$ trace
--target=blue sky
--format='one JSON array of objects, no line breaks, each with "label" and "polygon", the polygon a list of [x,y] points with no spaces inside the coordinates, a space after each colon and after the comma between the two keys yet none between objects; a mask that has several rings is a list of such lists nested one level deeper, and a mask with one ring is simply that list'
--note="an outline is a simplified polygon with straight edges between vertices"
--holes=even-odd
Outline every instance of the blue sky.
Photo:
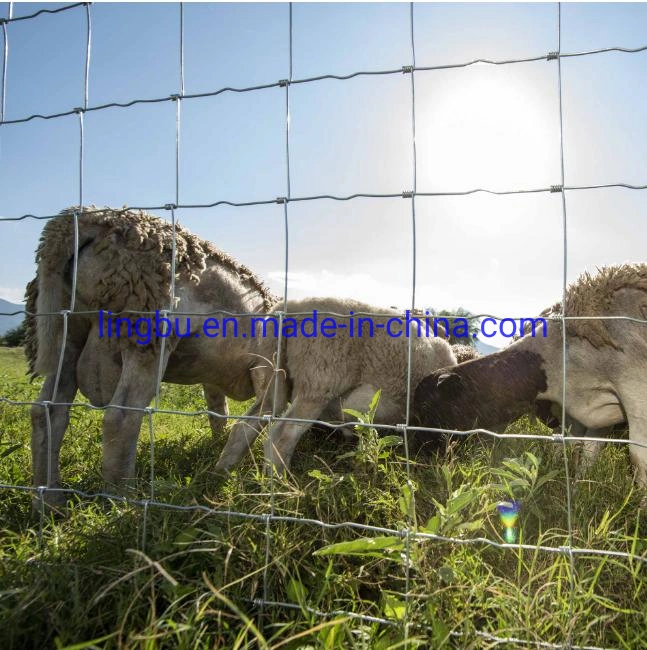
[{"label": "blue sky", "polygon": [[[417,186],[420,192],[462,191],[480,187],[502,190],[546,187],[560,182],[557,62],[546,61],[416,72]],[[458,308],[504,316],[531,316],[560,297],[562,270],[562,207],[559,193],[504,196],[419,197],[417,201],[418,307]],[[410,77],[399,74],[297,84],[291,87],[290,163],[292,196],[398,193],[412,188],[411,105]],[[290,203],[290,296],[347,294],[382,306],[411,304],[411,204],[407,199],[357,199],[345,202],[309,201]],[[286,194],[284,88],[181,101],[180,203],[265,200]],[[647,182],[647,52],[635,54],[609,53],[562,60],[566,185]],[[84,202],[102,205],[162,205],[175,199],[175,105],[166,102],[92,112],[85,115]],[[288,76],[288,4],[185,4],[185,93],[276,82]],[[88,105],[168,96],[179,91],[179,5],[94,3],[91,8],[93,26]],[[306,4],[293,4],[293,78],[400,68],[411,63],[408,3]],[[417,66],[431,66],[465,62],[475,58],[504,59],[540,56],[557,49],[557,4],[449,4],[415,4],[414,15]],[[7,120],[82,106],[85,53],[85,8],[8,24]],[[54,213],[79,201],[79,128],[77,115],[50,120],[0,125],[0,217]],[[647,191],[606,189],[567,192],[569,279],[603,264],[645,260]],[[283,208],[274,204],[256,207],[179,210],[179,221],[251,266],[279,293],[283,266]],[[565,3],[562,8],[562,53],[616,46],[632,48],[647,45],[647,4]],[[0,297],[17,300],[34,272],[33,254],[43,222],[1,222]],[[33,13],[45,4],[14,4],[14,17]],[[0,3],[0,15],[7,16],[8,3]]]}]

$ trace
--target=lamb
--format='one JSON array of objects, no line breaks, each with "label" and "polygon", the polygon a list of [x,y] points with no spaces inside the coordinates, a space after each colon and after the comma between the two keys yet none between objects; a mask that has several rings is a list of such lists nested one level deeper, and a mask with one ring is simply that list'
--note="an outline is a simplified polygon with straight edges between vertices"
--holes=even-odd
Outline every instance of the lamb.
[{"label": "lamb", "polygon": [[[365,413],[374,394],[381,390],[375,421],[384,424],[397,424],[405,422],[407,388],[408,340],[405,336],[393,337],[384,329],[390,316],[373,317],[374,336],[369,336],[369,326],[364,324],[363,336],[357,336],[359,319],[355,317],[355,336],[349,335],[350,323],[338,315],[335,322],[347,325],[330,338],[320,335],[309,339],[301,335],[283,339],[282,365],[287,374],[279,373],[276,393],[281,396],[275,405],[275,414],[280,415],[287,405],[287,397],[291,394],[291,404],[282,416],[300,421],[278,421],[272,425],[265,446],[265,456],[269,464],[281,473],[288,468],[297,443],[305,431],[310,428],[310,421],[319,419],[343,423],[345,407]],[[425,337],[424,321],[420,332],[415,324],[411,324],[412,364],[411,387],[412,392],[421,379],[437,368],[457,363],[451,347],[443,338]],[[288,303],[296,324],[300,328],[305,312],[310,319],[315,310],[320,314],[392,313],[395,318],[399,313],[354,301],[331,298],[312,298]],[[261,360],[270,356],[277,344],[274,338],[256,337],[259,362],[255,370],[256,402],[248,413],[267,414],[272,412],[273,377],[277,376],[270,364]],[[239,421],[234,425],[216,467],[217,471],[225,471],[238,462],[263,428],[264,421]]]},{"label": "lamb", "polygon": [[[46,376],[38,401],[57,403],[47,407],[39,404],[32,407],[32,456],[34,486],[59,487],[59,449],[69,421],[69,404],[79,389],[94,406],[108,406],[103,419],[103,474],[107,483],[116,485],[133,476],[137,441],[144,412],[155,395],[159,368],[165,381],[183,384],[202,383],[209,411],[227,415],[226,395],[240,401],[254,396],[254,385],[250,369],[256,359],[249,353],[254,341],[240,337],[233,346],[230,338],[194,337],[207,316],[190,316],[191,333],[187,339],[176,336],[177,331],[187,332],[188,317],[177,317],[179,325],[166,340],[160,366],[161,338],[153,337],[148,345],[139,345],[134,338],[101,338],[98,310],[120,313],[134,322],[142,313],[170,307],[172,239],[173,231],[171,224],[140,211],[91,208],[68,209],[45,225],[37,252],[37,276],[27,286],[27,352],[30,374]],[[203,314],[221,311],[238,314],[265,313],[276,304],[276,299],[250,270],[212,245],[178,226],[176,230],[175,310]],[[76,305],[67,318],[67,337],[61,310],[70,309],[75,249],[73,212],[79,215]],[[46,491],[44,501],[53,506],[64,502],[64,494]],[[209,416],[214,433],[223,430],[224,418]],[[55,387],[59,356],[65,342],[59,384]],[[250,329],[250,316],[238,318],[241,331]]]},{"label": "lamb", "polygon": [[[568,288],[564,314],[570,317],[603,317],[596,320],[568,320],[566,325],[567,351],[566,413],[569,420],[590,430],[603,430],[626,421],[629,429],[630,456],[635,466],[639,484],[647,488],[647,403],[644,396],[647,365],[647,330],[645,324],[631,319],[644,320],[647,316],[647,264],[625,264],[601,268],[596,275],[584,274]],[[528,334],[502,351],[455,367],[438,370],[421,381],[416,390],[414,401],[414,419],[422,426],[463,430],[479,427],[492,429],[506,424],[534,407],[539,400],[562,406],[562,326],[560,320],[547,320],[546,336]],[[542,314],[546,317],[561,314],[561,303]]]}]

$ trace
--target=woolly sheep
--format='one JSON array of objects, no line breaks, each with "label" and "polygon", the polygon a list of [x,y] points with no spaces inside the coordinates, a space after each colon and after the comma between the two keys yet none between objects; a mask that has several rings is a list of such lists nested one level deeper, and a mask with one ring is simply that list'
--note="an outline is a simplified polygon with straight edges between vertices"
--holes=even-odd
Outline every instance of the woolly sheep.
[{"label": "woolly sheep", "polygon": [[[647,488],[647,403],[645,396],[647,365],[647,330],[645,324],[631,319],[644,320],[647,316],[647,264],[626,264],[601,268],[595,276],[585,274],[567,290],[565,315],[579,317],[613,317],[594,320],[567,320],[567,355],[566,414],[569,422],[590,430],[605,430],[626,420],[629,428],[630,455],[636,468],[638,482]],[[414,420],[424,426],[462,430],[480,427],[492,429],[506,424],[535,407],[538,400],[543,401],[542,411],[561,411],[563,384],[561,321],[548,319],[546,336],[525,336],[500,352],[450,368],[438,370],[422,380],[416,390],[414,402]],[[541,315],[546,317],[562,313],[558,304]]]},{"label": "woolly sheep", "polygon": [[[75,309],[67,317],[67,335],[64,339],[64,319],[58,312],[70,308],[75,242],[72,208],[45,225],[37,252],[37,276],[27,287],[27,311],[41,316],[28,316],[26,350],[31,374],[46,377],[38,400],[62,403],[48,408],[37,404],[31,408],[33,485],[59,488],[59,449],[69,421],[69,404],[79,389],[94,406],[108,406],[103,419],[103,476],[109,484],[118,484],[134,475],[136,445],[144,413],[155,394],[160,367],[165,381],[183,384],[202,383],[209,410],[227,415],[225,395],[243,401],[255,395],[250,369],[255,358],[250,355],[251,339],[239,339],[234,347],[228,338],[193,337],[207,317],[191,316],[191,338],[167,337],[160,366],[161,339],[152,338],[149,345],[140,345],[131,338],[100,338],[98,314],[77,313],[91,310],[149,312],[169,307],[173,229],[170,223],[139,211],[90,208],[78,208],[78,278]],[[175,310],[203,314],[222,310],[236,314],[266,313],[277,301],[251,271],[209,243],[178,226],[176,230]],[[45,500],[52,505],[62,503],[65,495],[55,491],[46,493]],[[224,428],[224,418],[209,417],[215,432]],[[55,387],[60,350],[65,341],[59,384]],[[249,316],[238,319],[242,330],[250,328]],[[186,330],[186,317],[179,317],[181,332]],[[133,322],[142,314],[129,314]]]},{"label": "woolly sheep", "polygon": [[[285,362],[280,365],[288,374],[274,372],[272,365],[262,360],[270,357],[277,344],[274,338],[256,338],[259,362],[254,375],[256,401],[249,413],[268,414],[272,412],[273,378],[280,382],[276,392],[279,396],[274,412],[280,415],[286,406],[286,400],[291,388],[291,406],[283,413],[284,417],[303,421],[277,421],[271,427],[265,447],[266,460],[279,471],[287,469],[299,439],[311,425],[308,421],[320,419],[340,422],[344,420],[343,409],[352,408],[365,413],[375,392],[380,389],[381,393],[375,420],[384,424],[396,424],[405,422],[407,389],[408,339],[403,335],[394,339],[383,327],[391,316],[373,317],[374,336],[368,336],[368,324],[362,336],[349,336],[349,326],[330,339],[320,335],[313,338],[297,337],[284,338],[282,355]],[[450,346],[444,339],[424,336],[424,324],[419,337],[416,325],[411,326],[412,361],[411,392],[423,377],[439,367],[455,364],[456,360]],[[289,308],[298,324],[302,322],[304,311],[310,318],[316,309],[320,318],[326,313],[342,315],[368,313],[386,314],[391,311],[355,301],[332,298],[311,298],[299,301],[290,301]],[[264,421],[239,421],[234,425],[217,465],[217,470],[224,471],[237,463],[263,428]],[[336,315],[336,323],[348,323],[347,319]]]}]

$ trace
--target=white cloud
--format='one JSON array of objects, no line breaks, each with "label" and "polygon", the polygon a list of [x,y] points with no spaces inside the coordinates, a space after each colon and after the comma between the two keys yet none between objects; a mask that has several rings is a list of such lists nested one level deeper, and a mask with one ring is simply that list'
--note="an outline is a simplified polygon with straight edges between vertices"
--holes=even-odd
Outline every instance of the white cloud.
[{"label": "white cloud", "polygon": [[9,301],[9,302],[21,304],[24,302],[24,296],[25,288],[23,287],[18,288],[12,287],[0,287],[0,298],[2,298]]}]

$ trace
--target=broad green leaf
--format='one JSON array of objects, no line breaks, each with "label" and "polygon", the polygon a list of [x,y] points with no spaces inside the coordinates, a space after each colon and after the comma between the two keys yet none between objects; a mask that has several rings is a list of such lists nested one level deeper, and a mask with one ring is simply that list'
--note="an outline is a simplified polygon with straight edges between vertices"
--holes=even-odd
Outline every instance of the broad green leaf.
[{"label": "broad green leaf", "polygon": [[349,408],[345,408],[347,409],[344,409],[344,413],[350,415],[356,420],[360,422],[365,423],[366,421],[366,415],[363,413],[354,409]]},{"label": "broad green leaf", "polygon": [[374,394],[374,395],[369,405],[369,409],[368,410],[371,415],[373,415],[376,411],[380,399],[381,393],[381,389]]},{"label": "broad green leaf", "polygon": [[413,496],[411,488],[408,484],[403,484],[400,489],[401,494],[398,499],[398,503],[401,513],[405,516],[413,518],[415,514],[413,504]]},{"label": "broad green leaf", "polygon": [[332,478],[327,475],[322,473],[320,470],[315,469],[308,472],[308,475],[312,478],[328,484],[332,482]]},{"label": "broad green leaf", "polygon": [[483,519],[479,519],[469,522],[460,523],[454,528],[458,531],[472,531],[480,529],[483,527]]},{"label": "broad green leaf", "polygon": [[456,579],[456,575],[453,569],[449,566],[441,566],[437,571],[439,577],[444,583],[449,584],[453,584]]},{"label": "broad green leaf", "polygon": [[459,512],[471,503],[478,497],[478,493],[475,490],[469,489],[462,493],[457,494],[448,500],[446,507],[447,514],[452,515]]},{"label": "broad green leaf", "polygon": [[373,538],[360,538],[352,541],[342,542],[326,546],[314,552],[314,555],[366,555],[376,557],[385,557],[386,552],[392,552],[401,551],[403,547],[403,541],[400,537],[392,536],[384,536]]},{"label": "broad green leaf", "polygon": [[378,442],[380,449],[387,447],[394,447],[403,444],[403,440],[402,437],[394,435],[388,435],[379,439]]},{"label": "broad green leaf", "polygon": [[438,534],[440,526],[440,517],[436,514],[430,518],[425,527],[421,529],[421,532],[424,532],[432,534]]},{"label": "broad green leaf", "polygon": [[395,596],[391,594],[384,594],[384,603],[383,607],[385,616],[387,619],[404,620],[406,613],[406,603]]}]

